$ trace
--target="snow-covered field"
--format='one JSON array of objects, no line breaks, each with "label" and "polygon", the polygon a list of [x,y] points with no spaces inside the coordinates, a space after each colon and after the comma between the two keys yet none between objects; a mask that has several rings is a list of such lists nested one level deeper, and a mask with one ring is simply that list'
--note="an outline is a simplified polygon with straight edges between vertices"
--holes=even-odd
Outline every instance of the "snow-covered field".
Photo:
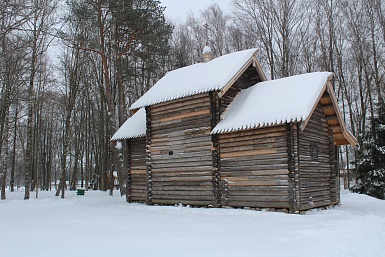
[{"label": "snow-covered field", "polygon": [[154,206],[148,206],[141,204],[129,204],[116,193],[112,198],[107,192],[89,191],[83,196],[77,196],[75,192],[66,192],[66,199],[55,197],[53,192],[39,192],[39,199],[23,200],[23,192],[7,192],[7,200],[0,202],[0,256],[8,257],[19,256],[68,256],[72,257],[83,256],[102,257],[116,256],[177,257],[192,256],[265,256],[284,257],[343,256],[356,257],[371,256],[385,256],[385,202],[367,196],[342,192],[342,205],[328,210],[312,211],[304,215],[298,215],[238,209],[218,209]]}]

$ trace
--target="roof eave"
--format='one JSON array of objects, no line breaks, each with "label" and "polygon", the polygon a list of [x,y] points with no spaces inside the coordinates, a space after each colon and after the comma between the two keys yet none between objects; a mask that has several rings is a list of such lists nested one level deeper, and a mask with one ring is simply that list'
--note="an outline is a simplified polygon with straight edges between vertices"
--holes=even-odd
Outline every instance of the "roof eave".
[{"label": "roof eave", "polygon": [[327,79],[314,104],[311,110],[306,118],[303,122],[300,127],[301,131],[303,131],[306,127],[311,117],[317,106],[320,101],[321,98],[323,94],[327,88],[328,84],[331,83],[332,77],[333,79],[334,74],[331,74]]},{"label": "roof eave", "polygon": [[351,145],[355,149],[358,145],[358,140],[347,130],[341,114],[339,110],[338,104],[336,98],[332,85],[331,81],[334,75],[335,74],[331,74],[328,78],[315,103],[311,111],[308,116],[303,122],[300,127],[300,128],[302,132],[306,127],[306,126],[309,121],[321,98],[325,91],[326,89],[329,94],[336,114],[338,121],[340,128],[341,126],[342,133],[346,141],[343,142],[335,145]]},{"label": "roof eave", "polygon": [[226,84],[219,92],[218,95],[220,99],[231,87],[239,78],[251,64],[253,64],[259,74],[260,74],[262,81],[266,81],[266,77],[262,70],[262,69],[257,59],[256,55],[258,51],[257,49],[244,64],[238,71]]},{"label": "roof eave", "polygon": [[137,135],[125,137],[111,138],[111,140],[109,141],[113,142],[117,141],[126,140],[137,138],[143,137],[147,136],[144,134],[140,134],[142,135]]}]

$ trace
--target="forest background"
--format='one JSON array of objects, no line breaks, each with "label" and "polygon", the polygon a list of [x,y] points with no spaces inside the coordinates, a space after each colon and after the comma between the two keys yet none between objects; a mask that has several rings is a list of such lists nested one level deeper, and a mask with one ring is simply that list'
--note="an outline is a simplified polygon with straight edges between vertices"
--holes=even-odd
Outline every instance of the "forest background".
[{"label": "forest background", "polygon": [[[345,187],[383,199],[385,195],[385,107],[384,103],[385,75],[385,0],[232,0],[231,13],[226,13],[215,3],[198,14],[190,13],[184,21],[165,20],[163,7],[159,1],[146,0],[5,0],[0,3],[0,173],[1,199],[6,199],[6,187],[11,191],[21,188],[25,190],[24,198],[29,199],[33,190],[38,197],[39,190],[55,190],[64,198],[67,187],[71,190],[82,187],[113,192],[114,180],[110,179],[116,170],[121,194],[125,194],[126,146],[109,142],[110,138],[130,115],[128,108],[168,71],[203,61],[201,55],[208,34],[209,43],[215,57],[229,53],[255,47],[259,49],[258,58],[268,79],[274,79],[315,71],[329,71],[335,74],[333,84],[346,125],[359,140],[360,147],[356,149],[347,146],[339,148],[339,166],[344,175]],[[58,42],[55,54],[59,60],[51,55],[53,42]]]}]

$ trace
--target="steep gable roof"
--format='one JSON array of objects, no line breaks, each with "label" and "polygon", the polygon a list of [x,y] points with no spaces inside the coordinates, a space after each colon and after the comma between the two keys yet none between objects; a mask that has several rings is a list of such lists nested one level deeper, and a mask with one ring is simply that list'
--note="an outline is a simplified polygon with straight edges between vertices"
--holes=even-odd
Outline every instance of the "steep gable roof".
[{"label": "steep gable roof", "polygon": [[212,133],[220,133],[233,131],[274,125],[295,121],[304,121],[309,116],[314,104],[332,73],[326,72],[300,75],[274,80],[259,83],[248,89],[243,90],[229,107],[224,114],[221,122],[213,129]]},{"label": "steep gable roof", "polygon": [[115,141],[124,139],[128,139],[142,137],[146,135],[146,118],[145,109],[141,108],[123,124],[113,136],[110,141]]},{"label": "steep gable roof", "polygon": [[[223,115],[222,119],[212,131],[213,134],[217,134],[241,130],[277,125],[292,122],[302,122],[301,130],[305,129],[306,125],[323,94],[328,88],[329,81],[333,75],[331,72],[315,72],[269,81],[259,83],[250,88],[243,90],[235,99]],[[338,106],[334,100],[333,106],[338,124],[346,140],[339,143],[344,144],[352,144],[354,147],[357,143],[355,139],[346,129],[339,113]]]},{"label": "steep gable roof", "polygon": [[228,87],[230,83],[234,83],[237,77],[241,76],[240,72],[245,69],[256,60],[254,55],[257,51],[257,49],[250,49],[221,56],[206,63],[199,63],[168,72],[165,76],[161,79],[147,92],[131,106],[131,110],[189,96],[201,93],[224,89]]}]

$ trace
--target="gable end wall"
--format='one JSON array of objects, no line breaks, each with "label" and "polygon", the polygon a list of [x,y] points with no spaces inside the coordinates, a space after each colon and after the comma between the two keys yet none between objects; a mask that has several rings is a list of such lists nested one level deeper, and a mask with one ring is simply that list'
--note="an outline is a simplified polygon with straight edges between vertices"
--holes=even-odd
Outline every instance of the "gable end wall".
[{"label": "gable end wall", "polygon": [[324,113],[320,103],[315,110],[304,131],[299,131],[298,136],[299,148],[298,146],[299,158],[299,173],[298,182],[300,186],[299,191],[299,208],[302,210],[339,203],[339,194],[338,177],[336,173],[335,152],[335,147],[333,143],[333,135],[327,123]]}]

